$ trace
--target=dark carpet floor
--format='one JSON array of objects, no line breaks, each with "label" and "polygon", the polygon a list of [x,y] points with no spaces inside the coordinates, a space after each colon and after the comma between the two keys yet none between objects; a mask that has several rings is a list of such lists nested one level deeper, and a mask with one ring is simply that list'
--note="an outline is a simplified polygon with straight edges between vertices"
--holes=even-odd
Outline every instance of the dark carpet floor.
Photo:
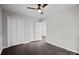
[{"label": "dark carpet floor", "polygon": [[1,54],[2,55],[79,55],[73,52],[69,51],[68,51],[64,49],[58,47],[50,44],[46,42],[40,41],[34,41],[26,44],[22,44],[14,46],[4,49],[3,50]]}]

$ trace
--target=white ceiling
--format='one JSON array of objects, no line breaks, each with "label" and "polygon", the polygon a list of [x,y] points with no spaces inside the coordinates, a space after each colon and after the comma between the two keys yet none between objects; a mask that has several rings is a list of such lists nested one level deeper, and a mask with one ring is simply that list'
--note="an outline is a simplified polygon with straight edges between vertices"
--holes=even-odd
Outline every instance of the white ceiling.
[{"label": "white ceiling", "polygon": [[73,6],[75,6],[75,4],[48,4],[43,10],[44,15],[40,15],[36,10],[27,9],[28,5],[30,7],[35,7],[36,9],[37,5],[38,4],[2,4],[4,5],[0,5],[4,10],[16,13],[24,15],[32,16],[33,17],[37,17],[44,18],[49,17],[53,15],[58,12],[62,11]]}]

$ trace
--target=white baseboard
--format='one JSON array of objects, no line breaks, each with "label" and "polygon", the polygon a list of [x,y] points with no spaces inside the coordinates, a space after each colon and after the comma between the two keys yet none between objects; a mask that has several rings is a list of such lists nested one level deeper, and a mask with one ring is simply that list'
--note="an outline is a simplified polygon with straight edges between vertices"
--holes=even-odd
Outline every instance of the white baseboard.
[{"label": "white baseboard", "polygon": [[21,44],[26,44],[31,42],[29,41],[28,42],[24,42]]},{"label": "white baseboard", "polygon": [[[26,44],[31,42],[29,41],[28,42],[24,42],[21,44]],[[8,46],[4,46],[3,49],[8,48]]]},{"label": "white baseboard", "polygon": [[3,49],[7,48],[9,47],[3,47]]},{"label": "white baseboard", "polygon": [[53,44],[47,41],[48,43],[59,47],[65,49],[69,51],[71,51],[75,53],[78,53],[79,55],[79,52],[73,49],[68,48],[64,46],[64,47],[60,45],[56,44]]},{"label": "white baseboard", "polygon": [[0,56],[1,54],[3,49],[0,50]]},{"label": "white baseboard", "polygon": [[0,56],[1,54],[3,49],[8,48],[9,47],[3,47],[0,51]]}]

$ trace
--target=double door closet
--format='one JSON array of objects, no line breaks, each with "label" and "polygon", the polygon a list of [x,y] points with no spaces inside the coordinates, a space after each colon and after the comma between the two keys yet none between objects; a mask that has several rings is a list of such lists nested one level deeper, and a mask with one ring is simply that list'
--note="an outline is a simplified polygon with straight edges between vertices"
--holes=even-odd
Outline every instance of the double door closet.
[{"label": "double door closet", "polygon": [[8,47],[21,44],[27,43],[33,41],[42,40],[44,36],[45,39],[46,35],[46,22],[44,21],[45,22],[40,22],[38,21],[34,22],[32,21],[28,22],[24,19],[20,19],[12,17],[8,17],[7,20],[7,35]]}]

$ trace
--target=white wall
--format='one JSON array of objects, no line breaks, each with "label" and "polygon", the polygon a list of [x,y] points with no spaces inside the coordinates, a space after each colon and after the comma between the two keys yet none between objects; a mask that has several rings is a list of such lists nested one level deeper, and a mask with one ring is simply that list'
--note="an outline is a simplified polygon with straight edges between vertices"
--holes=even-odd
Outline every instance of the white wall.
[{"label": "white wall", "polygon": [[2,47],[2,11],[0,7],[0,53],[1,55]]},{"label": "white wall", "polygon": [[69,50],[75,52],[79,53],[79,5],[77,6],[75,6],[66,10],[60,12],[51,17],[50,16],[47,20],[46,18],[47,22],[47,41],[52,44],[58,46]]},{"label": "white wall", "polygon": [[[3,17],[2,24],[3,22],[2,26],[3,32],[2,31],[3,39],[3,48],[7,47],[8,46],[7,41],[7,16],[8,16],[21,19],[25,19],[25,26],[27,27],[28,24],[33,21],[38,20],[38,18],[36,18],[30,17],[26,15],[27,16],[23,15],[22,15],[10,12],[6,11],[3,10],[3,15],[2,19]],[[29,37],[28,35],[27,41],[29,41]],[[29,26],[30,26],[30,25],[29,24]],[[29,34],[29,33],[28,32],[28,34]],[[25,38],[26,38],[26,37],[25,36]]]}]

